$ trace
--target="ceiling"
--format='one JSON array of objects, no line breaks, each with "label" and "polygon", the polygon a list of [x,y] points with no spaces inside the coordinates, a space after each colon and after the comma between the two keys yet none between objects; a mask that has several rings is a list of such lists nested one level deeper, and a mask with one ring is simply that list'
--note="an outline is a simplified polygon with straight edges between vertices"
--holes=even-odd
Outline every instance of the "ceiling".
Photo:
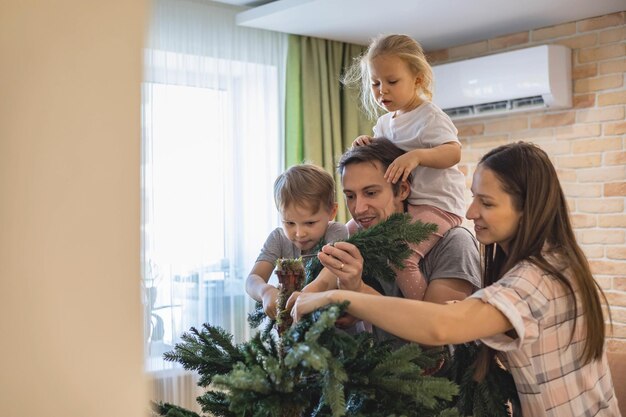
[{"label": "ceiling", "polygon": [[360,44],[367,44],[371,38],[380,33],[405,33],[420,41],[426,50],[435,50],[492,38],[499,36],[626,10],[626,0],[326,0],[219,0],[224,3],[242,6],[254,6],[238,14],[237,23],[244,26]]}]

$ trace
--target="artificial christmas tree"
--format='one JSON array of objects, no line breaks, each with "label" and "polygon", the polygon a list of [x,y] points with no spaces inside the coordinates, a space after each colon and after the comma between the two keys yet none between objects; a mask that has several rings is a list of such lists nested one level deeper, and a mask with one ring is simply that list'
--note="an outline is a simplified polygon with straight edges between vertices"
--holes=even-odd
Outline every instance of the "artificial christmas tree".
[{"label": "artificial christmas tree", "polygon": [[[198,384],[208,391],[197,399],[204,412],[214,416],[233,417],[327,417],[352,416],[356,417],[423,416],[451,417],[461,415],[456,407],[460,405],[473,409],[470,402],[459,403],[458,386],[448,377],[426,375],[424,369],[432,368],[442,357],[444,349],[423,350],[416,344],[408,344],[396,350],[390,342],[377,342],[370,333],[348,334],[335,328],[335,322],[345,310],[346,305],[332,305],[311,314],[292,327],[289,314],[284,307],[289,295],[315,276],[322,267],[314,257],[303,269],[302,260],[281,260],[277,266],[280,284],[277,324],[271,322],[249,341],[238,345],[232,344],[232,336],[219,328],[204,323],[201,330],[192,328],[165,358],[182,364],[185,369],[197,371],[201,376]],[[435,230],[435,226],[411,222],[407,214],[394,214],[385,222],[352,236],[347,240],[359,248],[364,260],[363,276],[389,280],[396,279],[391,265],[402,268],[402,262],[410,253],[409,243],[418,243]],[[171,404],[159,404],[154,407],[160,415],[170,417],[200,417],[196,414]],[[463,368],[449,366],[444,369],[457,382],[463,382]],[[479,416],[506,416],[497,408]]]}]

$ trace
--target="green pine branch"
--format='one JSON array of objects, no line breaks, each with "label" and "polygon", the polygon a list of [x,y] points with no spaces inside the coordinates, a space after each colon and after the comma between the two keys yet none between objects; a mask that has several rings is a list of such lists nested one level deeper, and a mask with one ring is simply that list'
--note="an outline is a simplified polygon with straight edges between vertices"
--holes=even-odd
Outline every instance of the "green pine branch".
[{"label": "green pine branch", "polygon": [[238,416],[229,410],[230,400],[225,392],[217,391],[208,391],[198,398],[198,401],[201,406],[203,412],[207,412],[214,417],[234,417]]},{"label": "green pine branch", "polygon": [[[323,266],[319,260],[316,256],[305,259],[305,286],[311,282],[316,278],[323,268]],[[311,253],[316,253],[320,252],[323,246],[327,243],[322,239],[311,251]]]},{"label": "green pine branch", "polygon": [[181,363],[184,369],[197,371],[201,376],[199,381],[199,385],[205,387],[211,383],[213,375],[225,374],[231,370],[234,364],[243,359],[243,355],[239,349],[233,345],[232,336],[224,330],[218,327],[204,324],[201,331],[193,327],[189,331],[181,336],[182,342],[176,344],[173,351],[164,353],[164,360]]},{"label": "green pine branch", "polygon": [[475,363],[480,347],[475,343],[467,343],[454,346],[454,355],[447,362],[449,366],[440,373],[456,383],[460,386],[459,394],[454,403],[463,416],[484,417],[509,417],[511,414],[509,410],[509,403],[514,415],[521,414],[521,408],[517,391],[512,375],[498,364],[494,357],[484,380],[480,382],[474,380]]},{"label": "green pine branch", "polygon": [[178,406],[172,404],[162,403],[153,403],[153,411],[158,415],[168,417],[202,417],[194,412],[190,411]]},{"label": "green pine branch", "polygon": [[428,238],[437,229],[436,225],[423,223],[418,220],[411,224],[411,216],[406,213],[394,213],[387,220],[369,228],[358,232],[350,237],[346,241],[357,246],[364,260],[363,271],[363,276],[376,278],[392,283],[395,279],[395,274],[391,266],[400,269],[404,269],[403,261],[411,255],[410,243],[417,244]]}]

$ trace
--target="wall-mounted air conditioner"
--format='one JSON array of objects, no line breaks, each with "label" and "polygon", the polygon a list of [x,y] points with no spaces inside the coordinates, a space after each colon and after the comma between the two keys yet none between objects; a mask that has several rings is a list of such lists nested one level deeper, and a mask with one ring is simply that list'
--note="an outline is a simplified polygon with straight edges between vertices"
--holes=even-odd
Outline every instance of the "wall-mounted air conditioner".
[{"label": "wall-mounted air conditioner", "polygon": [[494,115],[495,114],[536,109],[554,109],[572,107],[571,58],[571,49],[560,45],[543,45],[535,47],[507,52],[456,62],[433,66],[434,74],[434,84],[433,101],[454,119]]}]

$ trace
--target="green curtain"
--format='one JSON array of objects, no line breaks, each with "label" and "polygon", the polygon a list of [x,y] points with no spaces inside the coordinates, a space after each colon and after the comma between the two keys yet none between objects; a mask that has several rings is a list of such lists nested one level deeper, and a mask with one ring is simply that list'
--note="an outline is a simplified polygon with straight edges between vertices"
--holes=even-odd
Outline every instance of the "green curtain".
[{"label": "green curtain", "polygon": [[287,167],[304,162],[314,163],[323,167],[335,177],[339,207],[337,220],[343,222],[350,218],[346,208],[340,185],[340,179],[336,171],[336,163],[343,152],[359,134],[372,134],[373,121],[368,120],[359,107],[358,92],[349,90],[341,85],[339,78],[343,71],[352,63],[354,58],[363,53],[363,46],[309,37],[290,35],[288,48],[286,82],[286,99],[285,116],[286,124],[285,163]]}]

